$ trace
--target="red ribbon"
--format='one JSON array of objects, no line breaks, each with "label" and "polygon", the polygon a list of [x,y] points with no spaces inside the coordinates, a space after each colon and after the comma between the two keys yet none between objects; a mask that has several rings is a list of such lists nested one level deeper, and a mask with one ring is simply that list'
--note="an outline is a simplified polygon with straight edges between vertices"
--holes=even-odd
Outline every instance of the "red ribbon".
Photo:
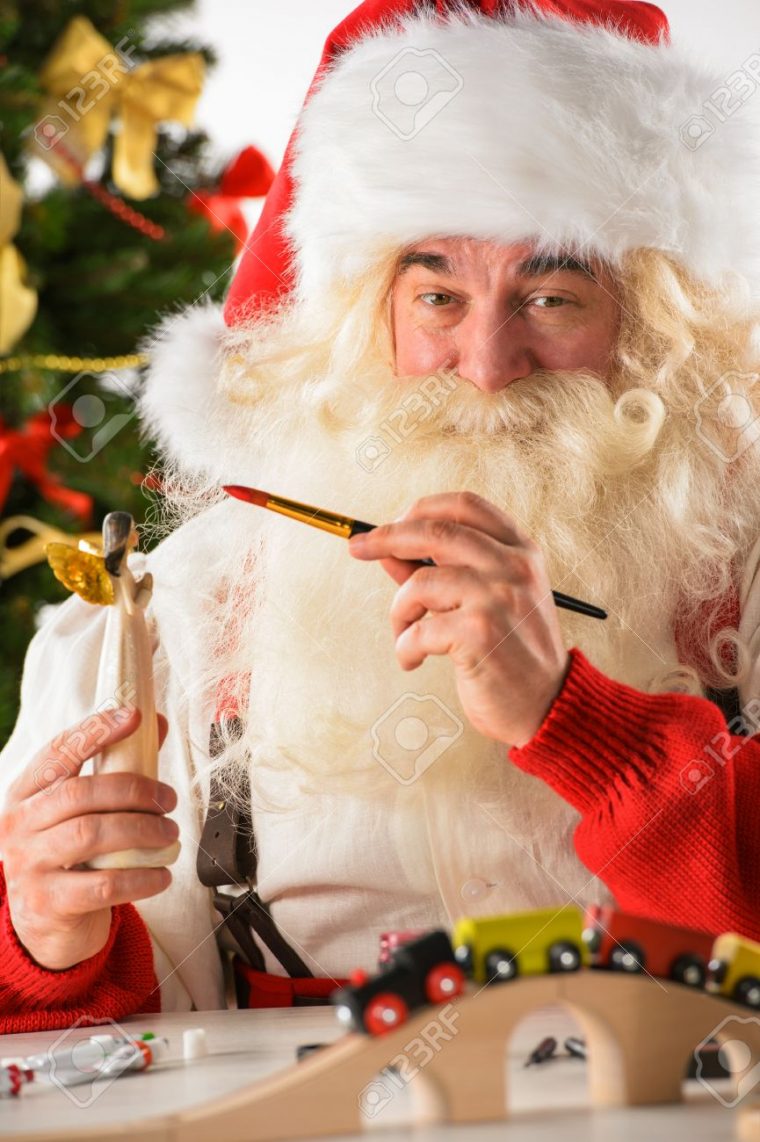
[{"label": "red ribbon", "polygon": [[248,235],[248,228],[239,204],[241,198],[265,197],[275,177],[275,173],[265,156],[254,146],[248,146],[242,150],[223,172],[218,189],[193,192],[188,201],[189,209],[206,217],[213,231],[228,230],[234,234],[236,241],[236,253],[244,246]]},{"label": "red ribbon", "polygon": [[[15,470],[20,471],[48,502],[74,514],[87,526],[91,519],[93,503],[92,496],[65,487],[60,480],[46,469],[48,453],[56,441],[52,434],[51,420],[48,411],[40,411],[31,416],[20,430],[9,428],[0,417],[0,512],[5,505]],[[56,435],[69,439],[78,436],[83,427],[75,420],[70,406],[56,405]]]}]

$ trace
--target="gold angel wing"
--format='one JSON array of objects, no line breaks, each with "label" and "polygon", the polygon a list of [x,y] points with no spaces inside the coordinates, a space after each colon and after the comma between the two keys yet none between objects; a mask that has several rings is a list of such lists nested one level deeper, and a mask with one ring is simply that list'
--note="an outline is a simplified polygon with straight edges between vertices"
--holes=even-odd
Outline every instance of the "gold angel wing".
[{"label": "gold angel wing", "polygon": [[103,557],[92,552],[62,542],[51,542],[46,545],[45,551],[47,559],[57,579],[69,590],[77,594],[91,604],[109,605],[114,603],[114,593],[112,581],[106,570]]}]

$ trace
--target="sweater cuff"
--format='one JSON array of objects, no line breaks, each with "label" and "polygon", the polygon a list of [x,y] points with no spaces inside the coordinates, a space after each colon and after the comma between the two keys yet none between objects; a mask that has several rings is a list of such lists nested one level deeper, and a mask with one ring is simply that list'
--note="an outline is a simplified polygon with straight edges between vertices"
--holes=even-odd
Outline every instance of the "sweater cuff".
[{"label": "sweater cuff", "polygon": [[47,1007],[58,999],[72,1000],[86,994],[89,987],[100,972],[112,949],[119,925],[117,909],[113,909],[108,939],[104,947],[95,955],[64,970],[46,968],[35,961],[20,941],[13,925],[7,898],[3,874],[0,869],[0,893],[2,900],[0,907],[0,945],[3,949],[4,965],[2,987],[13,994],[26,1011],[41,1007]]},{"label": "sweater cuff", "polygon": [[72,1021],[105,1022],[141,1011],[156,1012],[160,1010],[160,992],[155,974],[149,933],[137,910],[130,904],[114,905],[108,940],[98,953],[64,970],[48,969],[38,964],[29,954],[19,940],[12,923],[2,866],[0,862],[0,957],[4,965],[0,982],[0,1033],[56,1028],[71,1025]]},{"label": "sweater cuff", "polygon": [[632,783],[649,784],[655,771],[667,764],[675,723],[682,737],[684,725],[700,724],[694,704],[699,704],[720,723],[720,711],[707,699],[672,692],[648,694],[610,678],[591,664],[580,650],[575,647],[570,650],[571,663],[562,688],[537,733],[524,747],[511,747],[507,756],[519,768],[546,781],[554,790],[580,812],[585,813],[597,806],[601,800],[609,800],[613,786]]}]

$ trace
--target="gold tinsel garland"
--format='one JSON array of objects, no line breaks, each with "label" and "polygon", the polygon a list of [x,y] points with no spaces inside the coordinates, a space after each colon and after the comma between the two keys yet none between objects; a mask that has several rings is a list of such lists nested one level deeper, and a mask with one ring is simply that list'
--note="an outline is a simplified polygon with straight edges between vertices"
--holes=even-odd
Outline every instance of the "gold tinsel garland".
[{"label": "gold tinsel garland", "polygon": [[128,368],[136,368],[146,364],[149,358],[146,354],[136,354],[108,357],[82,357],[51,354],[29,354],[10,356],[0,360],[0,373],[10,372],[29,367],[76,373],[85,370],[97,373]]}]

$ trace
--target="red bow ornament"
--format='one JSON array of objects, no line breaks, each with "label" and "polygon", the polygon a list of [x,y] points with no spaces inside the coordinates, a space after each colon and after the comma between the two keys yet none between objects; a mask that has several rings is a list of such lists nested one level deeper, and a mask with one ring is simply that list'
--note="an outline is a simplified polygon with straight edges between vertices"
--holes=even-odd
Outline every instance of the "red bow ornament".
[{"label": "red bow ornament", "polygon": [[275,177],[275,173],[265,156],[254,146],[248,146],[242,150],[223,172],[218,189],[193,192],[188,202],[189,209],[206,217],[213,231],[228,229],[236,238],[236,254],[244,247],[248,233],[248,227],[239,204],[239,199],[265,197]]},{"label": "red bow ornament", "polygon": [[15,471],[20,471],[36,488],[46,501],[76,515],[84,524],[88,524],[91,518],[93,503],[91,496],[65,487],[59,479],[47,470],[46,465],[49,452],[54,443],[77,436],[83,427],[75,420],[70,406],[56,406],[56,437],[52,435],[51,421],[48,411],[39,411],[31,416],[20,430],[9,428],[0,417],[0,512],[5,505]]}]

